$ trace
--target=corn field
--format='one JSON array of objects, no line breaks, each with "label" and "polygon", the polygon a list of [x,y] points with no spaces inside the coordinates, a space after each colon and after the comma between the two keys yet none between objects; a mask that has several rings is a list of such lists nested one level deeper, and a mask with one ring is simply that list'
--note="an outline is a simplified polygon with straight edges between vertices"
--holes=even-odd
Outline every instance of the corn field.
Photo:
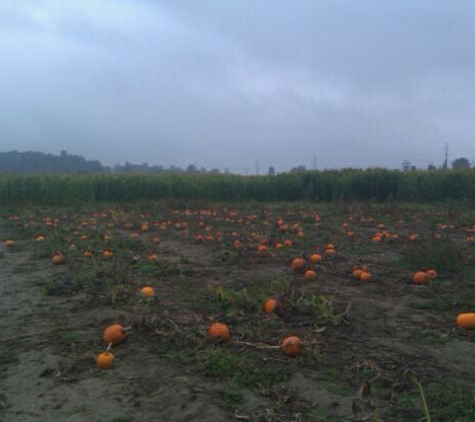
[{"label": "corn field", "polygon": [[298,173],[289,173],[270,176],[210,175],[188,175],[184,174],[168,175],[115,174],[60,176],[44,175],[32,176],[0,175],[0,205],[25,204],[63,205],[102,201],[121,202],[168,199],[183,200],[251,201],[280,201],[315,200],[328,202],[343,200],[366,200],[383,201],[394,200],[412,202],[431,202],[447,200],[458,200],[471,201],[475,200],[475,170],[417,171],[404,172],[396,170],[377,169],[361,170],[345,170],[313,171]]}]

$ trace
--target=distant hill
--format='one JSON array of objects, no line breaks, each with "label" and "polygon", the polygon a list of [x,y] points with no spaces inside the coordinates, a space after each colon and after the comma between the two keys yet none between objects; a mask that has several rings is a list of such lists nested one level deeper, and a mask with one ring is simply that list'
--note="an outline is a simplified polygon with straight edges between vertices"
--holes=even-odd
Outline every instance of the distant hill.
[{"label": "distant hill", "polygon": [[86,160],[84,157],[76,155],[70,155],[65,151],[61,151],[60,155],[47,154],[40,152],[34,152],[30,151],[24,152],[11,151],[9,152],[0,152],[0,173],[33,174],[41,173],[58,174],[67,174],[98,173],[111,171],[109,167],[104,167],[98,160]]},{"label": "distant hill", "polygon": [[103,166],[98,160],[87,160],[81,156],[68,154],[64,149],[59,155],[47,154],[40,152],[34,152],[30,151],[22,152],[15,151],[5,152],[0,152],[0,174],[82,174],[115,172],[120,173],[139,173],[143,174],[172,173],[180,173],[203,174],[208,173],[215,174],[219,174],[220,170],[215,168],[208,171],[203,167],[199,168],[191,164],[185,169],[173,165],[168,168],[158,165],[149,166],[149,163],[135,164],[127,162],[124,165],[118,164],[113,167]]}]

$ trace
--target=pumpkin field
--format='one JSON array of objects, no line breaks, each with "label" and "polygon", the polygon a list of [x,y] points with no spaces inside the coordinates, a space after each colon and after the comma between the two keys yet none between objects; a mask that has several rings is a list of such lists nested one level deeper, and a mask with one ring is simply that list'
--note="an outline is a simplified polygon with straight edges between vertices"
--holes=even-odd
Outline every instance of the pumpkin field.
[{"label": "pumpkin field", "polygon": [[263,202],[149,198],[133,202],[100,202],[4,205],[0,211],[1,246],[0,251],[0,421],[90,421],[113,422],[142,421],[433,421],[475,421],[475,210],[463,202],[431,203],[342,201],[326,202],[304,200]]}]

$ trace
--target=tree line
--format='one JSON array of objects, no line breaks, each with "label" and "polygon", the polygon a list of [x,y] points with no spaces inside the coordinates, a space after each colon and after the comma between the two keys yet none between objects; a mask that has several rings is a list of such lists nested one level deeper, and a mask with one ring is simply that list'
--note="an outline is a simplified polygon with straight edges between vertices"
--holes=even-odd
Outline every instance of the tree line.
[{"label": "tree line", "polygon": [[[151,166],[147,163],[135,164],[128,162],[122,165],[118,164],[112,167],[102,165],[100,161],[94,160],[87,160],[82,156],[69,154],[64,149],[59,155],[56,155],[38,152],[29,151],[25,152],[12,151],[8,152],[0,152],[0,173],[5,174],[21,174],[25,175],[34,174],[76,174],[111,173],[115,172],[152,174],[163,173],[214,174],[222,173],[220,169],[216,168],[209,170],[203,167],[198,167],[192,164],[184,169],[173,165],[167,168],[160,165],[155,165]],[[225,173],[230,172],[225,169]]]}]

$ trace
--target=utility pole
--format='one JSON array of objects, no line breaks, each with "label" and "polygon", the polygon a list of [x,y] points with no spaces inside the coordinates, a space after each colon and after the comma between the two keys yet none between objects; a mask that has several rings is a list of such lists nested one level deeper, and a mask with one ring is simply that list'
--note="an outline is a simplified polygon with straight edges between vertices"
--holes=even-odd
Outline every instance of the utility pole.
[{"label": "utility pole", "polygon": [[312,162],[313,171],[314,170],[316,170],[316,155],[313,155]]},{"label": "utility pole", "polygon": [[255,167],[256,169],[256,173],[258,176],[259,172],[259,159],[256,159]]},{"label": "utility pole", "polygon": [[444,161],[443,168],[445,171],[448,167],[448,145],[446,142],[445,149],[445,157]]}]

